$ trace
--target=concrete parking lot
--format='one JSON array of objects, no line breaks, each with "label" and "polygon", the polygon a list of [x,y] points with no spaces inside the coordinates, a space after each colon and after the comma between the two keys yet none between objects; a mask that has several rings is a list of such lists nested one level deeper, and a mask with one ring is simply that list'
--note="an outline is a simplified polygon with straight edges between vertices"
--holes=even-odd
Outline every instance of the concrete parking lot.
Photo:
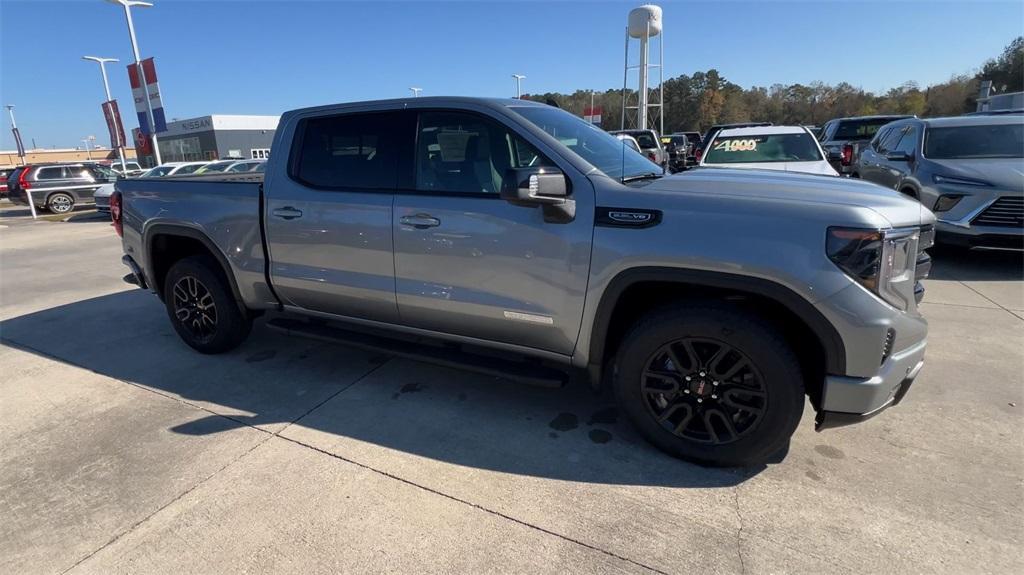
[{"label": "concrete parking lot", "polygon": [[103,218],[80,213],[67,222],[34,222],[7,203],[0,215],[0,573],[370,572],[677,573],[1007,573],[1024,571],[1024,283],[1020,253],[980,252],[938,254],[922,310],[932,324],[926,368],[901,406],[859,426],[815,433],[809,406],[785,460],[760,469],[706,469],[669,458],[645,444],[616,413],[609,400],[577,385],[553,391],[302,339],[290,339],[258,326],[243,347],[221,356],[200,356],[178,341],[156,297],[122,282],[120,241]]}]

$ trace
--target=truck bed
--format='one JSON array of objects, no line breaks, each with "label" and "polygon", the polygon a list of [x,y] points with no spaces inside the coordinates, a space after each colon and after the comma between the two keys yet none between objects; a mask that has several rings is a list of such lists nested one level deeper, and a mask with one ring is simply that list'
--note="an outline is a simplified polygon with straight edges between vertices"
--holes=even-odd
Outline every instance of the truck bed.
[{"label": "truck bed", "polygon": [[193,231],[197,241],[201,241],[230,267],[240,298],[254,308],[277,306],[277,302],[269,288],[266,279],[266,259],[261,220],[263,174],[242,174],[125,179],[117,181],[114,191],[121,192],[123,200],[124,242],[127,251],[142,265],[148,264],[149,253],[157,243],[162,226],[173,225],[179,230],[183,227]]}]

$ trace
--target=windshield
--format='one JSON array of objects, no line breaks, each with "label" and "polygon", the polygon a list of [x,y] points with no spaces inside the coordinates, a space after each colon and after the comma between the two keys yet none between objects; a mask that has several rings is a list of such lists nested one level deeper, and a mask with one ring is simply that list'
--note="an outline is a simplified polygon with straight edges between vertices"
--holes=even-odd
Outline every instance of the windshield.
[{"label": "windshield", "polygon": [[822,157],[813,137],[806,133],[717,137],[705,156],[704,164],[721,164],[820,161]]},{"label": "windshield", "polygon": [[200,168],[196,173],[224,172],[224,171],[235,162],[229,161],[224,162],[217,162],[205,165]]},{"label": "windshield", "polygon": [[100,165],[93,165],[92,170],[97,173],[104,178],[111,180],[117,180],[118,174],[110,168],[106,166]]},{"label": "windshield", "polygon": [[661,174],[661,168],[607,132],[567,112],[556,108],[536,106],[523,106],[512,108],[521,116],[549,134],[568,148],[608,176],[618,180],[650,174]]},{"label": "windshield", "polygon": [[1024,158],[1024,124],[999,124],[995,125],[964,126],[927,129],[924,150],[925,157],[933,159],[973,159],[996,158]]},{"label": "windshield", "polygon": [[193,164],[191,165],[186,165],[179,168],[175,173],[175,175],[186,175],[191,174],[195,172],[205,164]]},{"label": "windshield", "polygon": [[898,119],[899,118],[883,118],[868,120],[841,121],[832,139],[837,140],[871,140],[881,127]]},{"label": "windshield", "polygon": [[142,173],[142,177],[161,177],[167,175],[173,168],[173,166],[159,166],[154,168],[153,168],[143,174]]}]

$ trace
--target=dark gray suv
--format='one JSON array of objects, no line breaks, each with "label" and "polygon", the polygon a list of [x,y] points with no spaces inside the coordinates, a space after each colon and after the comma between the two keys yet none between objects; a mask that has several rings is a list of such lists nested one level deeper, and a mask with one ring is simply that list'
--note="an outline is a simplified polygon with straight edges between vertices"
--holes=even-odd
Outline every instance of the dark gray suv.
[{"label": "dark gray suv", "polygon": [[861,154],[856,168],[861,178],[915,197],[937,216],[937,239],[943,243],[970,246],[1024,247],[1024,115],[972,116],[929,119],[905,119],[885,125]]},{"label": "dark gray suv", "polygon": [[117,174],[108,167],[94,163],[76,163],[72,164],[31,164],[16,168],[8,178],[8,197],[14,204],[29,205],[29,193],[36,208],[45,208],[57,214],[70,213],[76,205],[93,203],[93,193],[103,184],[117,180]]}]

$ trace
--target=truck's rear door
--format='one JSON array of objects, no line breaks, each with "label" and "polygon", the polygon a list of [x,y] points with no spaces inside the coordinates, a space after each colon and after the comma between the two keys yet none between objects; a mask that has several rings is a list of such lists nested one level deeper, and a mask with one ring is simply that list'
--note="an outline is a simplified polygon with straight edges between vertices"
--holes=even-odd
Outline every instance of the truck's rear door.
[{"label": "truck's rear door", "polygon": [[[398,172],[398,117],[388,112],[358,114],[315,114],[281,126],[294,134],[290,139],[287,132],[280,141],[293,142],[289,159],[273,158],[265,188],[265,230],[270,260],[270,275],[277,294],[285,304],[312,311],[395,323],[398,317],[395,295],[392,231],[393,202]],[[278,155],[288,155],[290,150],[279,150]]]}]

